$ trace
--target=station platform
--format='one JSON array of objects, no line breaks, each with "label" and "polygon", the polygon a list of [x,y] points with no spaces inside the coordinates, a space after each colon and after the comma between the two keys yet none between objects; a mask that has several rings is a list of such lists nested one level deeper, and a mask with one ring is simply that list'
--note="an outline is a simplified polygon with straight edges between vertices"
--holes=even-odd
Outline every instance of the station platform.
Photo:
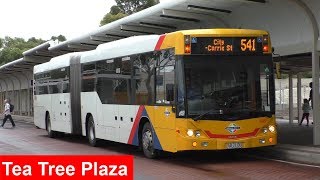
[{"label": "station platform", "polygon": [[[249,155],[251,154],[267,158],[274,158],[287,161],[307,164],[314,165],[320,165],[320,146],[313,146],[313,126],[310,121],[309,126],[306,126],[306,120],[300,127],[296,119],[292,125],[289,124],[289,120],[283,119],[277,119],[278,139],[278,145],[273,147],[253,149],[246,151]],[[26,123],[33,124],[33,117],[29,116],[19,116],[13,115],[14,120]]]},{"label": "station platform", "polygon": [[298,120],[294,120],[292,125],[289,124],[289,120],[285,119],[277,119],[278,141],[278,145],[272,147],[264,148],[260,148],[250,151],[260,156],[268,158],[272,157],[278,159],[293,162],[320,166],[320,146],[313,146],[313,128],[312,119],[309,123],[309,126],[306,126],[306,119],[300,127],[298,124]]}]

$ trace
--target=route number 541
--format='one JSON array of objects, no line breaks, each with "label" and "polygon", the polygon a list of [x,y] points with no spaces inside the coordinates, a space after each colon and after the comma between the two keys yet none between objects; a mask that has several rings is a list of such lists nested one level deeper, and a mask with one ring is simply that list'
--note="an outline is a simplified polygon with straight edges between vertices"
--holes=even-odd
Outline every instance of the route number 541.
[{"label": "route number 541", "polygon": [[244,51],[248,51],[252,52],[256,51],[256,39],[241,39],[241,50]]}]

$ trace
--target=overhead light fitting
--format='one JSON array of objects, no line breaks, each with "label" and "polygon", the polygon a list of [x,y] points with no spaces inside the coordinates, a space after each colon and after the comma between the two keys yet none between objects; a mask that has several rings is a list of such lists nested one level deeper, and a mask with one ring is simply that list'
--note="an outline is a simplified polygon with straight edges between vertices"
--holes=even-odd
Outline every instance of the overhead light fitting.
[{"label": "overhead light fitting", "polygon": [[140,31],[134,30],[124,29],[120,29],[123,31],[136,33],[145,34],[153,34],[155,33],[147,32]]},{"label": "overhead light fitting", "polygon": [[160,17],[165,18],[172,19],[180,21],[184,21],[195,22],[200,22],[200,20],[192,18],[181,17],[168,15],[160,15]]},{"label": "overhead light fitting", "polygon": [[125,38],[127,38],[127,36],[119,35],[109,34],[105,34],[106,36],[107,37],[120,39]]},{"label": "overhead light fitting", "polygon": [[247,1],[259,3],[266,3],[266,0],[247,0]]},{"label": "overhead light fitting", "polygon": [[120,28],[122,31],[137,33],[144,34],[157,34],[154,32],[150,32],[153,30],[148,29],[151,31],[146,31],[145,27],[144,29],[140,27],[127,25],[121,25]]},{"label": "overhead light fitting", "polygon": [[156,34],[154,33],[141,31],[129,29],[121,28],[121,31],[129,32],[143,34]]},{"label": "overhead light fitting", "polygon": [[108,38],[101,36],[90,36],[90,40],[93,41],[104,42],[102,43],[113,41]]},{"label": "overhead light fitting", "polygon": [[160,29],[177,29],[177,27],[167,25],[157,24],[142,22],[140,22],[140,26],[148,27]]},{"label": "overhead light fitting", "polygon": [[205,7],[193,5],[188,5],[188,10],[193,10],[207,12],[213,13],[212,12],[227,13],[229,14],[233,11],[222,9],[208,7]]},{"label": "overhead light fitting", "polygon": [[97,47],[97,44],[83,43],[79,43],[84,46],[88,46]]},{"label": "overhead light fitting", "polygon": [[[64,49],[60,49],[59,51],[64,52],[75,52],[72,50]],[[63,52],[63,54],[64,54],[64,53]]]}]

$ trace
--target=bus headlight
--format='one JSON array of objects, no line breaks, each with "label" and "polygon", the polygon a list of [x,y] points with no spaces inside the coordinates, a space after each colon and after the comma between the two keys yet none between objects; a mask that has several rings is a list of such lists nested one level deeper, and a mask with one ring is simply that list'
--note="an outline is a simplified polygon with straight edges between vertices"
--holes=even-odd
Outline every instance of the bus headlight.
[{"label": "bus headlight", "polygon": [[275,132],[275,126],[271,125],[269,127],[269,131],[271,132]]},{"label": "bus headlight", "polygon": [[196,137],[200,137],[201,135],[200,131],[195,131],[195,135]]},{"label": "bus headlight", "polygon": [[192,129],[188,129],[187,131],[187,135],[191,137],[192,137],[194,133]]},{"label": "bus headlight", "polygon": [[267,128],[263,128],[262,130],[265,135],[268,131],[268,129]]}]

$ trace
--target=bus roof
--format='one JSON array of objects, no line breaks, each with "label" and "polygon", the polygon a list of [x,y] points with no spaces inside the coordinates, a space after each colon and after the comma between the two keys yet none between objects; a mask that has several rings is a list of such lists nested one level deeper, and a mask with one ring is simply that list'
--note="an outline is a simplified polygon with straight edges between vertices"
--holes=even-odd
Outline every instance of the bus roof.
[{"label": "bus roof", "polygon": [[134,54],[138,54],[141,53],[154,51],[157,43],[160,37],[160,35],[145,35],[143,36],[135,36],[115,41],[99,45],[96,50],[89,51],[83,54],[82,55],[81,59],[81,63],[83,63],[100,60],[109,59],[126,56]]},{"label": "bus roof", "polygon": [[[154,51],[161,35],[144,35],[140,36],[135,36],[106,43],[100,45],[94,50],[84,52],[80,52],[70,53],[53,58],[49,62],[38,65],[34,67],[34,73],[39,73],[47,71],[52,69],[56,69],[69,66],[70,64],[70,56],[81,55],[81,63],[84,63],[110,59],[118,57],[122,57],[134,54],[137,54]],[[196,35],[200,36],[215,35],[222,37],[225,36],[248,36],[263,35],[267,35],[269,32],[261,30],[243,29],[195,29],[193,30],[183,30],[170,33],[171,34],[180,33],[186,35]]]},{"label": "bus roof", "polygon": [[234,29],[230,28],[226,29],[225,28],[223,29],[201,29],[183,30],[171,33],[179,33],[179,32],[185,35],[206,35],[210,34],[210,35],[229,36],[243,36],[248,35],[252,36],[259,35],[267,35],[268,33],[268,32],[263,30],[245,29]]},{"label": "bus roof", "polygon": [[66,67],[70,65],[70,57],[73,56],[80,55],[84,53],[82,52],[77,52],[73,53],[70,53],[53,58],[48,62],[38,65],[34,66],[34,74],[35,74],[48,71],[54,69],[56,69]]}]

